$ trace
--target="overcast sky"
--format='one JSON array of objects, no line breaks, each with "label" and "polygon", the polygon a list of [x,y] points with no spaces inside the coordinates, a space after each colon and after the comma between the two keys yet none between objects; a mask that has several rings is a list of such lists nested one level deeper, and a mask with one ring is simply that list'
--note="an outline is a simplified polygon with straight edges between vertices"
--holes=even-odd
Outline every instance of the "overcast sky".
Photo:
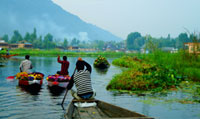
[{"label": "overcast sky", "polygon": [[130,32],[136,32],[134,31],[140,32],[143,36],[149,34],[154,37],[162,37],[160,36],[166,37],[169,33],[173,37],[177,37],[180,32],[186,32],[186,28],[191,32],[200,32],[200,0],[52,0],[57,4],[67,11],[71,13],[80,17],[84,21],[95,25],[109,31],[115,35],[125,39]]}]

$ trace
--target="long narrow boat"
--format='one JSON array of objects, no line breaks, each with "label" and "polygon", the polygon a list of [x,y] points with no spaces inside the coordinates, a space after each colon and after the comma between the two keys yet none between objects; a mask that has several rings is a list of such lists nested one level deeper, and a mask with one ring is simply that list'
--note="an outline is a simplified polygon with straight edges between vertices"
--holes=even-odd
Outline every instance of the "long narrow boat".
[{"label": "long narrow boat", "polygon": [[17,56],[19,54],[14,54],[10,55],[2,55],[2,57],[7,58],[14,57],[12,56]]},{"label": "long narrow boat", "polygon": [[[65,118],[68,119],[153,119],[155,118],[148,117],[142,114],[125,109],[108,103],[98,100],[76,100],[74,98],[68,106],[66,110]],[[86,105],[92,105],[94,106],[84,107],[84,103],[86,103]],[[83,104],[82,105],[82,106],[79,105]]]}]

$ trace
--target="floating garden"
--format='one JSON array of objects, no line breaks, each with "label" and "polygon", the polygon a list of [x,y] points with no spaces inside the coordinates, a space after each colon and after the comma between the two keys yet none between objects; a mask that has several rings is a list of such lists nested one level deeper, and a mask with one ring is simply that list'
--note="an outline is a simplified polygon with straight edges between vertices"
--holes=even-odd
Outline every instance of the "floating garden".
[{"label": "floating garden", "polygon": [[96,60],[94,62],[94,67],[102,69],[105,69],[109,67],[110,65],[108,61],[105,57],[101,56],[98,56]]},{"label": "floating garden", "polygon": [[[140,58],[136,57],[125,56],[118,59],[115,59],[112,63],[117,66],[126,67],[127,69],[120,74],[115,75],[108,85],[107,84],[107,89],[110,90],[117,90],[121,92],[128,92],[133,94],[137,93],[138,94],[145,94],[158,93],[172,91],[181,91],[190,93],[194,98],[194,96],[196,97],[195,102],[199,102],[200,100],[200,81],[199,76],[200,70],[197,70],[200,65],[199,62],[198,64],[199,59],[194,60],[196,61],[191,62],[191,58],[186,59],[182,59],[183,58],[185,54],[179,53],[175,54],[165,53],[160,53],[156,54],[151,54],[141,57]],[[179,102],[183,101],[184,104],[184,100],[179,100]],[[178,57],[180,60],[177,61]],[[191,70],[186,70],[189,69]]]}]

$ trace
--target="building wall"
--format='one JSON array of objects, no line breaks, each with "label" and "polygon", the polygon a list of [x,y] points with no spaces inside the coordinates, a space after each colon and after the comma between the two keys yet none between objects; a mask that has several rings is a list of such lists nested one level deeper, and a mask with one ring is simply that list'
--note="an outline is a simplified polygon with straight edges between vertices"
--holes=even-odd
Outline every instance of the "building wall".
[{"label": "building wall", "polygon": [[188,46],[188,49],[189,53],[195,53],[193,52],[200,53],[200,43],[185,43],[185,46]]},{"label": "building wall", "polygon": [[9,48],[9,47],[8,43],[0,43],[0,47],[3,48]]}]

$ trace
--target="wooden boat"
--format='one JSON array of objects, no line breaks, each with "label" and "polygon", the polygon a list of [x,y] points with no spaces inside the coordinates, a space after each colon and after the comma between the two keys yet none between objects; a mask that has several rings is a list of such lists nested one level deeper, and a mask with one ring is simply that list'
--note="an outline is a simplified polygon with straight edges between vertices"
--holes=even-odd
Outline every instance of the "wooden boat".
[{"label": "wooden boat", "polygon": [[52,82],[53,81],[47,81],[48,83],[48,88],[50,92],[53,96],[57,96],[61,95],[66,88],[69,83],[70,82],[60,82],[56,81]]},{"label": "wooden boat", "polygon": [[69,80],[72,78],[68,75],[62,75],[57,74],[53,75],[49,75],[46,79],[48,83],[48,87],[51,88],[51,87],[58,88],[66,88],[69,83]]},{"label": "wooden boat", "polygon": [[[68,106],[66,110],[65,118],[68,119],[153,119],[155,118],[148,117],[144,115],[128,110],[111,104],[98,100],[76,100],[74,98]],[[97,106],[84,107],[74,106],[78,103],[85,103],[83,102],[90,103],[95,103],[96,105]]]},{"label": "wooden boat", "polygon": [[10,55],[2,55],[2,57],[7,58],[9,58],[13,56],[17,56],[19,54],[14,54]]},{"label": "wooden boat", "polygon": [[44,74],[43,74],[39,72],[34,72],[27,74],[29,73],[23,72],[21,72],[16,75],[16,79],[18,79],[18,85],[21,86],[30,86],[28,87],[33,86],[41,86],[43,83]]},{"label": "wooden boat", "polygon": [[37,80],[29,81],[19,80],[18,84],[21,85],[27,86],[32,85],[42,85],[43,84],[43,80]]},{"label": "wooden boat", "polygon": [[101,69],[105,69],[109,67],[110,66],[106,64],[102,62],[102,63],[97,64],[99,65],[94,65],[95,67]]},{"label": "wooden boat", "polygon": [[66,88],[69,83],[70,82],[60,82],[56,81],[52,82],[53,81],[46,81],[48,82],[48,86],[51,87],[57,87]]},{"label": "wooden boat", "polygon": [[93,65],[94,65],[95,68],[104,69],[109,68],[110,65],[108,61],[105,57],[99,56],[98,56],[96,60],[95,60]]}]

